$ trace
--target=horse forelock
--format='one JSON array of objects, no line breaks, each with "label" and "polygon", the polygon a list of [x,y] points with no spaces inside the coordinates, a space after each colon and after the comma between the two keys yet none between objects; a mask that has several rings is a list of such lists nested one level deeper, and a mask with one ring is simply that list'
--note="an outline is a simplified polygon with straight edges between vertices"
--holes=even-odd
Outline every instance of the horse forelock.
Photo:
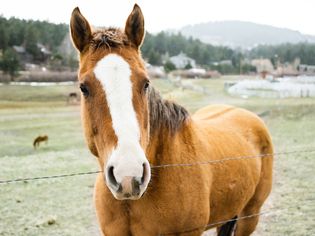
[{"label": "horse forelock", "polygon": [[106,28],[98,29],[94,32],[93,32],[90,46],[95,50],[104,47],[108,49],[131,45],[125,33],[120,30],[121,29],[110,27],[110,28]]}]

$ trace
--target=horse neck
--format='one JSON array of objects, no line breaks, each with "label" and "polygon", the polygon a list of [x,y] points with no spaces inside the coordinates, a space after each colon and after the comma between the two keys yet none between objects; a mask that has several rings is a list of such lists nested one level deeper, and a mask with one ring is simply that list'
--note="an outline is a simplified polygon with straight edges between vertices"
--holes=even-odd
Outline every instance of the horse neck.
[{"label": "horse neck", "polygon": [[164,100],[154,88],[150,88],[149,95],[150,136],[150,141],[148,147],[148,156],[152,164],[153,163],[158,164],[162,157],[161,157],[166,149],[172,148],[174,150],[178,143],[182,142],[185,137],[190,135],[190,126],[191,120],[188,111],[183,107],[173,102],[166,100]]}]

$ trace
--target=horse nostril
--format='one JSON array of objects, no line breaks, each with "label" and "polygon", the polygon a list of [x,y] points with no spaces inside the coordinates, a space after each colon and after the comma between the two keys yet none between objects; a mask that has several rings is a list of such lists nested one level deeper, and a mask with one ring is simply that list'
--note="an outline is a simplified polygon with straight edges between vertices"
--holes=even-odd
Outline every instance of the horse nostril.
[{"label": "horse nostril", "polygon": [[119,185],[114,175],[114,168],[115,167],[111,166],[107,169],[107,172],[108,182],[118,188],[119,186]]},{"label": "horse nostril", "polygon": [[142,168],[143,166],[143,173],[141,179],[141,184],[140,182],[141,186],[144,182],[147,174],[146,166],[146,163],[143,163]]},{"label": "horse nostril", "polygon": [[132,191],[133,195],[139,195],[140,193],[140,186],[142,183],[137,179],[139,178],[133,177],[132,180]]}]

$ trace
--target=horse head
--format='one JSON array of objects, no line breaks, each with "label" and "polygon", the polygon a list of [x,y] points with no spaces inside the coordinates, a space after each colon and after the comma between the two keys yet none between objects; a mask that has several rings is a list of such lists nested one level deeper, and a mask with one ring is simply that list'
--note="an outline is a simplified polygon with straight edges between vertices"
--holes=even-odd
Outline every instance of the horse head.
[{"label": "horse head", "polygon": [[151,177],[150,165],[145,153],[149,142],[150,127],[149,123],[148,92],[150,84],[139,49],[143,41],[145,32],[144,27],[144,18],[139,6],[135,5],[126,22],[125,29],[105,28],[93,30],[86,18],[80,12],[79,8],[75,8],[72,13],[70,25],[72,40],[80,55],[80,65],[78,76],[82,93],[82,118],[86,140],[90,150],[98,159],[103,172],[106,184],[116,199],[121,200],[128,199],[135,200],[140,198],[146,190]]}]

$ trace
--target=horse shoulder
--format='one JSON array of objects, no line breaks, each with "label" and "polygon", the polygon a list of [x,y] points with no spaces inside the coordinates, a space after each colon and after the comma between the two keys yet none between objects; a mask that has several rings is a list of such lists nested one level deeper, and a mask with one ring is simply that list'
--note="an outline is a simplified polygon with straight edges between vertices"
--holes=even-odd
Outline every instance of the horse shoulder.
[{"label": "horse shoulder", "polygon": [[200,109],[192,116],[197,122],[204,121],[206,125],[224,129],[237,134],[242,137],[260,153],[261,149],[266,147],[272,145],[270,135],[268,130],[263,120],[255,114],[245,109],[226,105],[212,105]]},{"label": "horse shoulder", "polygon": [[[220,105],[216,105],[203,108],[195,113],[193,116],[194,121],[202,132],[201,139],[208,140],[207,149],[212,155],[212,159],[218,159],[233,158],[251,156],[259,156],[259,155],[272,152],[272,144],[270,135],[263,121],[255,114],[244,109],[230,106]],[[237,176],[238,168],[248,168],[252,173],[252,177],[255,179],[254,182],[258,182],[263,163],[263,159],[259,158],[251,158],[243,161],[242,163],[246,163],[247,167],[240,165],[235,168],[234,162],[226,162],[224,166],[228,167],[231,163],[231,171],[228,173],[233,173]]]}]

